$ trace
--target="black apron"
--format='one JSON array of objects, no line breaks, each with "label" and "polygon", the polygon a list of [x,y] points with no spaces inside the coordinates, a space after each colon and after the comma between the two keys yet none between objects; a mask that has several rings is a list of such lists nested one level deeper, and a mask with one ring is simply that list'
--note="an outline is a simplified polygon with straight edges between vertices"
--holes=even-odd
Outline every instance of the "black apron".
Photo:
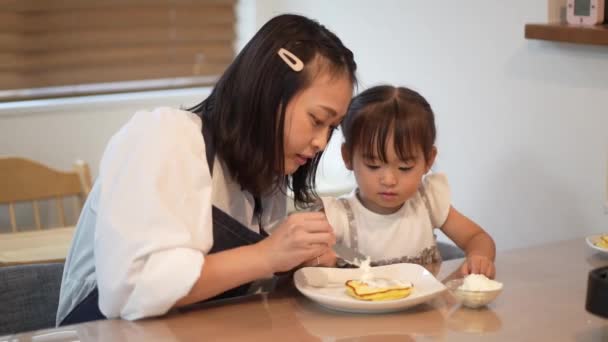
[{"label": "black apron", "polygon": [[[233,218],[215,206],[212,207],[212,217],[213,245],[208,254],[220,252],[226,250],[256,243],[264,239],[268,235],[264,230],[261,223],[261,216],[262,208],[260,199],[256,197],[255,202],[254,214],[257,216],[260,227],[260,234],[256,233]],[[106,319],[99,309],[98,290],[96,286],[93,291],[72,310],[62,321],[59,326],[74,324],[95,320]],[[211,133],[206,125],[203,125],[203,136],[205,143],[207,160],[210,173],[212,176],[215,156],[215,150]],[[247,295],[253,291],[252,283],[248,283],[227,291],[205,301],[210,301]]]}]

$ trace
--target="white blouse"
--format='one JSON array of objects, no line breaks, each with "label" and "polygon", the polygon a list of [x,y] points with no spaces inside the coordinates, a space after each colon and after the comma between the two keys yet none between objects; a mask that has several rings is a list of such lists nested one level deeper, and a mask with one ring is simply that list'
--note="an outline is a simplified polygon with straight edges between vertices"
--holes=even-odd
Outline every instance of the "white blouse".
[{"label": "white blouse", "polygon": [[[259,232],[253,196],[242,189],[230,176],[222,161],[215,157],[212,179],[209,171],[199,117],[189,112],[168,108],[160,108],[153,111],[139,111],[110,139],[101,161],[99,175],[81,213],[72,245],[65,264],[56,321],[58,325],[97,285],[100,311],[108,318],[136,319],[164,314],[181,298],[187,294],[199,276],[207,254],[213,245],[212,221],[212,205],[216,206],[253,231]],[[262,198],[262,225],[271,228],[286,216],[286,196],[278,191],[273,194]]]},{"label": "white blouse", "polygon": [[424,264],[441,260],[436,244],[434,229],[442,226],[447,218],[450,208],[450,192],[446,176],[442,174],[430,174],[425,176],[419,189],[397,212],[387,215],[377,214],[364,207],[356,195],[356,190],[347,195],[340,198],[322,197],[325,212],[329,222],[336,234],[337,242],[355,248],[363,254],[370,257],[373,265],[379,265],[403,262],[411,262]]}]

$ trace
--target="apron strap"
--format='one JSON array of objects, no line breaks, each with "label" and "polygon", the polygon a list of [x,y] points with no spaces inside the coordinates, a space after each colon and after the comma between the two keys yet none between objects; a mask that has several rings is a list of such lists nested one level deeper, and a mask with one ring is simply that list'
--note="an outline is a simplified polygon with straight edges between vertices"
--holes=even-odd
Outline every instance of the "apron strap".
[{"label": "apron strap", "polygon": [[213,171],[215,155],[215,146],[213,140],[213,136],[210,129],[209,125],[206,125],[203,120],[202,128],[202,132],[205,145],[206,157],[210,174],[213,176]]}]

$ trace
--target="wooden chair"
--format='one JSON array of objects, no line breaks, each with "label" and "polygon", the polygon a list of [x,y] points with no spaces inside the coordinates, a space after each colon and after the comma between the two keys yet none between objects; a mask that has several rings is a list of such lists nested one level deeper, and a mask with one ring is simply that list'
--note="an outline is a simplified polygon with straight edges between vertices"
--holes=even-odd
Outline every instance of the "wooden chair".
[{"label": "wooden chair", "polygon": [[60,226],[66,226],[66,217],[62,198],[75,196],[75,213],[79,213],[83,202],[91,189],[92,183],[88,165],[82,161],[76,161],[72,171],[64,172],[53,169],[34,161],[15,157],[2,157],[0,161],[0,205],[8,205],[11,226],[12,232],[17,232],[17,222],[15,210],[15,204],[19,202],[32,202],[35,226],[38,230],[42,228],[40,215],[39,200],[54,200],[59,220]]}]

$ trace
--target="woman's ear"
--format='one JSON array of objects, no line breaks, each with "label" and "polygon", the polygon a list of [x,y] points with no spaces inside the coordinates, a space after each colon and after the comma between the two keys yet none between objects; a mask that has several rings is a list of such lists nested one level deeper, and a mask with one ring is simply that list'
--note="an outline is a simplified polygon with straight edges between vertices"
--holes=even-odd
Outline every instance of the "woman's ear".
[{"label": "woman's ear", "polygon": [[428,173],[433,165],[437,155],[437,150],[436,146],[433,146],[431,151],[426,161],[426,169],[425,173]]},{"label": "woman's ear", "polygon": [[343,143],[341,146],[341,154],[345,165],[347,169],[351,171],[353,170],[352,163],[352,159],[350,154],[345,144]]}]

